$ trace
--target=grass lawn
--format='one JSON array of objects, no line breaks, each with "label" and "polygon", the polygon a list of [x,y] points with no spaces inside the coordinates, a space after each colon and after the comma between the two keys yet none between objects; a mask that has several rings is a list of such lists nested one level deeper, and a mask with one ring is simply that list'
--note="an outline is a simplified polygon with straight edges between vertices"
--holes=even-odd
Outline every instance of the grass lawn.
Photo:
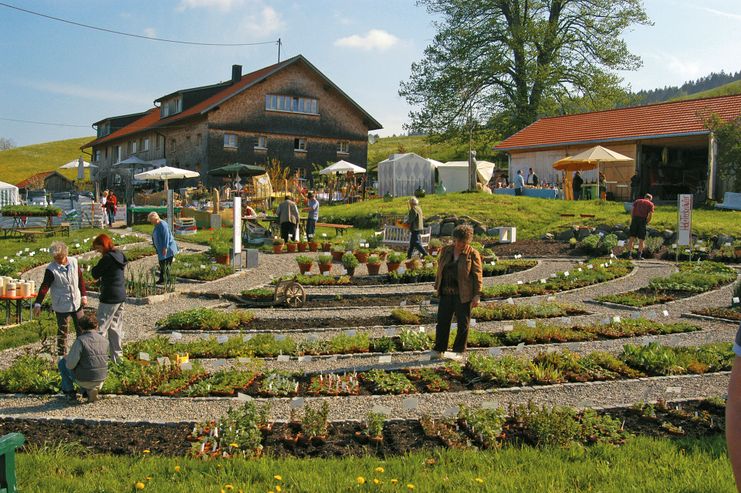
[{"label": "grass lawn", "polygon": [[136,483],[145,491],[174,493],[181,492],[321,492],[373,491],[466,492],[474,491],[531,493],[536,492],[561,493],[586,491],[608,493],[641,492],[695,492],[732,493],[735,489],[723,436],[677,440],[637,438],[620,447],[606,446],[554,448],[512,447],[490,452],[439,449],[392,458],[278,459],[268,458],[252,461],[238,459],[208,462],[192,459],[154,457],[147,455],[136,457],[87,454],[82,447],[70,445],[37,449],[17,455],[19,491],[84,491],[100,493],[136,491]]},{"label": "grass lawn", "polygon": [[10,328],[0,328],[0,350],[21,346],[39,341],[45,337],[52,338],[56,333],[56,318],[51,315],[49,311],[43,311],[39,318]]},{"label": "grass lawn", "polygon": [[[90,157],[81,153],[80,146],[94,139],[94,137],[86,137],[50,142],[20,147],[0,152],[0,175],[5,182],[15,184],[37,173],[48,171],[58,171],[65,176],[72,179],[77,177],[77,169],[65,170],[58,170],[60,166],[82,155],[86,161],[90,161]],[[86,170],[86,178],[89,176]]]},{"label": "grass lawn", "polygon": [[18,237],[10,237],[4,238],[0,237],[0,257],[14,255],[19,251],[24,250],[28,248],[33,251],[42,248],[48,248],[54,241],[62,241],[69,245],[74,244],[88,238],[93,238],[99,234],[103,233],[110,234],[110,230],[106,230],[91,228],[88,229],[70,230],[70,237],[58,235],[53,237],[41,238],[30,242]]},{"label": "grass lawn", "polygon": [[[538,238],[547,232],[559,232],[569,226],[576,224],[596,226],[600,224],[629,224],[631,218],[624,210],[623,203],[617,202],[548,200],[525,197],[501,196],[478,193],[454,193],[443,195],[431,195],[419,200],[425,216],[454,214],[466,215],[479,220],[489,226],[514,226],[518,228],[517,237],[523,239]],[[363,228],[376,227],[376,214],[405,214],[408,209],[407,198],[401,197],[388,202],[378,199],[349,205],[323,206],[320,212],[320,220],[329,222],[340,221]],[[693,232],[702,236],[724,233],[739,237],[741,233],[741,212],[697,209],[693,211]],[[655,228],[677,230],[677,207],[673,206],[657,206],[651,226]],[[578,214],[594,214],[595,218],[580,218]],[[575,214],[575,217],[561,217],[560,214]]]}]

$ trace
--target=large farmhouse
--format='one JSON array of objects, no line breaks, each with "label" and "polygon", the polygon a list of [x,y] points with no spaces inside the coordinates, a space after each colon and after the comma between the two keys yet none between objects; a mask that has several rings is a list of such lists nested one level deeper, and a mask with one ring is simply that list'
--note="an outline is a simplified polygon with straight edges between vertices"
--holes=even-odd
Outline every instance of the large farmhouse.
[{"label": "large farmhouse", "polygon": [[263,165],[277,159],[281,164],[308,174],[314,164],[322,164],[343,159],[365,167],[367,163],[367,136],[369,131],[382,128],[378,122],[306,59],[300,55],[244,75],[240,65],[233,65],[230,80],[212,85],[179,90],[157,98],[154,107],[144,112],[106,118],[95,123],[97,138],[82,147],[92,149],[92,163],[98,166],[97,178],[103,186],[114,186],[122,182],[125,167],[115,165],[133,156],[157,166],[166,165],[198,171],[206,182],[210,181],[207,172],[234,162]]},{"label": "large farmhouse", "polygon": [[[640,181],[640,193],[650,192],[659,200],[674,200],[679,193],[693,193],[698,202],[708,198],[720,198],[727,189],[717,179],[716,157],[717,149],[713,135],[705,126],[705,119],[713,112],[728,122],[741,116],[741,95],[719,97],[664,103],[540,119],[497,145],[496,149],[507,152],[510,160],[510,180],[519,169],[525,174],[528,168],[534,168],[541,180],[553,184],[561,182],[561,174],[552,168],[553,163],[564,157],[574,155],[594,145],[601,145],[633,159],[630,163],[607,164],[601,167],[608,183],[608,197],[617,200],[628,199],[630,192],[630,180],[635,173]],[[582,173],[587,181],[596,181],[596,170]]]}]

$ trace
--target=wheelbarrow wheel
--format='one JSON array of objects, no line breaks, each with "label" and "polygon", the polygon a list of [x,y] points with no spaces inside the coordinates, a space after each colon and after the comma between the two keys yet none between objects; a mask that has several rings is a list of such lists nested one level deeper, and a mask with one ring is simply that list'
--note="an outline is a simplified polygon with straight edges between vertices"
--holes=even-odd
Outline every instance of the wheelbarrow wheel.
[{"label": "wheelbarrow wheel", "polygon": [[284,293],[285,293],[285,302],[288,307],[293,308],[300,308],[304,306],[306,299],[306,294],[304,289],[302,285],[297,282],[291,282],[286,285]]}]

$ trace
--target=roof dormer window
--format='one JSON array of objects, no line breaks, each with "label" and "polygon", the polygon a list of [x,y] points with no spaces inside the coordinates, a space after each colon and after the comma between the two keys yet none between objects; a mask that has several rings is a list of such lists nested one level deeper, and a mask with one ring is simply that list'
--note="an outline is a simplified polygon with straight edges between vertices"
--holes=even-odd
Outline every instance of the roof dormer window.
[{"label": "roof dormer window", "polygon": [[178,113],[182,111],[182,98],[179,94],[178,96],[162,101],[160,112],[161,118],[165,118],[173,115]]}]

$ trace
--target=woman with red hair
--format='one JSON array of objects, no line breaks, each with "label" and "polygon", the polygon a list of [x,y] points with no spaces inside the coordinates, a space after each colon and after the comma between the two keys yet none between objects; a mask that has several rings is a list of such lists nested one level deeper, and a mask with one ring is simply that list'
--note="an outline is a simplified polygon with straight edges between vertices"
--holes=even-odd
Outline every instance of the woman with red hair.
[{"label": "woman with red hair", "polygon": [[120,361],[123,355],[121,344],[123,333],[123,306],[126,298],[125,279],[124,273],[127,262],[126,258],[122,251],[116,249],[110,237],[105,234],[101,234],[93,240],[93,246],[96,251],[101,254],[101,259],[93,268],[91,272],[93,278],[99,281],[100,289],[99,307],[97,312],[98,328],[99,332],[107,336],[109,343],[110,358],[115,362]]}]

